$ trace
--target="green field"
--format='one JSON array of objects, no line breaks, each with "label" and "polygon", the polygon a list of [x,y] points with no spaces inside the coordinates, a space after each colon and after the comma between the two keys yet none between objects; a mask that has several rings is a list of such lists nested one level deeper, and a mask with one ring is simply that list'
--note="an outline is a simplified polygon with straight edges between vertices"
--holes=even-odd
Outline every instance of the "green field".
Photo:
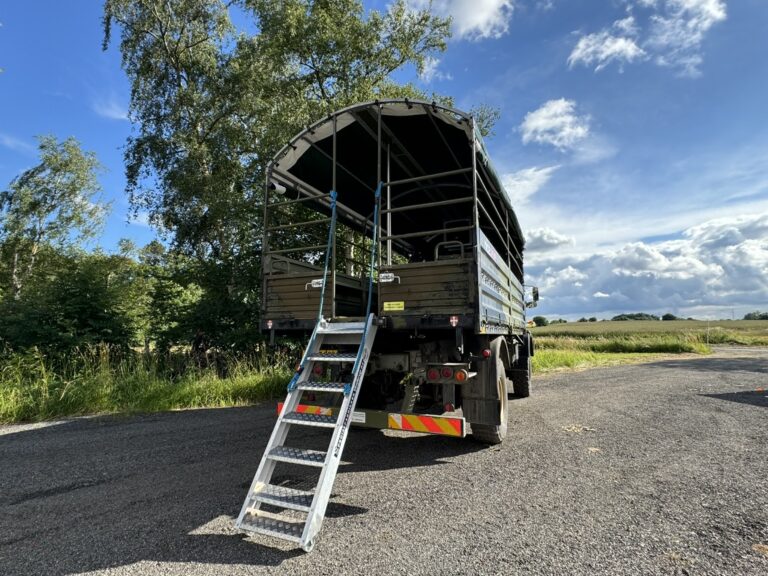
[{"label": "green field", "polygon": [[534,359],[534,370],[538,373],[559,370],[648,361],[670,354],[707,354],[711,352],[711,345],[729,345],[768,346],[768,321],[712,321],[679,320],[675,321],[612,321],[563,323],[532,329],[537,349]]},{"label": "green field", "polygon": [[706,336],[707,331],[713,339],[719,338],[724,343],[750,344],[752,338],[757,338],[763,345],[768,345],[768,320],[738,320],[732,321],[722,320],[709,322],[700,320],[675,320],[673,321],[610,321],[588,322],[572,322],[533,328],[533,333],[537,335],[548,335],[581,337],[612,336],[619,334],[630,335],[658,334]]}]

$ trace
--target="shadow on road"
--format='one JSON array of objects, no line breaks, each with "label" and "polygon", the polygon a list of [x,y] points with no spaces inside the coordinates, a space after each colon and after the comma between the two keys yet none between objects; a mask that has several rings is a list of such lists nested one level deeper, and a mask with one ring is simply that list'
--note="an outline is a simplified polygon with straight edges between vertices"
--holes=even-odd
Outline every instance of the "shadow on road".
[{"label": "shadow on road", "polygon": [[701,394],[704,396],[716,399],[765,407],[768,408],[768,394],[764,391],[743,391],[738,392],[715,394]]},{"label": "shadow on road", "polygon": [[[132,564],[143,561],[276,566],[301,551],[259,544],[233,531],[232,518],[236,517],[274,423],[274,406],[193,411],[151,415],[86,419],[0,436],[0,575],[72,574]],[[340,473],[438,465],[458,455],[485,449],[470,440],[428,436],[390,437],[380,432],[354,430],[349,439]],[[332,501],[327,516],[333,518],[367,513],[367,509]]]}]

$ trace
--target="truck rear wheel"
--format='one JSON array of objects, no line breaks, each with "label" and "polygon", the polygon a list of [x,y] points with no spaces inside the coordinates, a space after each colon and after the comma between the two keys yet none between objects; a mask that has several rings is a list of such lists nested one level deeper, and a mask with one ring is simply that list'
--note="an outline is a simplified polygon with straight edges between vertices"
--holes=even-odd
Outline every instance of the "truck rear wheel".
[{"label": "truck rear wheel", "polygon": [[495,425],[481,424],[471,424],[473,438],[484,443],[494,445],[499,444],[503,441],[507,434],[508,405],[507,396],[507,386],[505,370],[501,355],[501,344],[498,339],[491,344],[492,357],[489,359],[490,367],[490,380],[496,383],[496,397],[498,401],[499,419],[500,423]]},{"label": "truck rear wheel", "polygon": [[513,386],[513,396],[519,398],[525,398],[530,396],[530,389],[532,370],[532,361],[530,356],[523,356],[518,360],[518,364],[510,372],[511,379]]}]

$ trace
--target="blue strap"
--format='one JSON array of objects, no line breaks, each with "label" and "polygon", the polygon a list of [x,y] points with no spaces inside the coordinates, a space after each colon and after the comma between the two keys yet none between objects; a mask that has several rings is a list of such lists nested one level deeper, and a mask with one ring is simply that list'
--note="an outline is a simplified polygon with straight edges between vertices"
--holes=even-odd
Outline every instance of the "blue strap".
[{"label": "blue strap", "polygon": [[304,369],[306,364],[308,352],[312,349],[316,336],[318,327],[323,318],[324,299],[327,282],[329,263],[331,256],[332,243],[335,232],[336,220],[337,192],[333,189],[330,193],[331,222],[329,230],[324,268],[322,285],[320,297],[320,303],[317,322],[301,362],[298,369],[287,386],[290,393],[295,390],[300,376]]},{"label": "blue strap", "polygon": [[[373,280],[376,259],[378,240],[378,221],[381,192],[383,183],[379,182],[375,192],[375,203],[373,219],[373,224],[372,245],[369,272],[369,280],[368,297],[365,320],[366,326],[371,313],[372,302]],[[363,334],[363,335],[353,369],[353,379],[359,368],[366,342],[367,330]],[[345,384],[344,395],[349,395],[351,391],[351,384]]]}]

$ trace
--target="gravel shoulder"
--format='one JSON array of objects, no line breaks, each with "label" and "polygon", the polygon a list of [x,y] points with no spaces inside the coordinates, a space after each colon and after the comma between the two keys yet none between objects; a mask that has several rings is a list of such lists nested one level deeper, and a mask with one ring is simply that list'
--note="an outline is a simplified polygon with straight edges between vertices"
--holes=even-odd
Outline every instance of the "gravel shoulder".
[{"label": "gravel shoulder", "polygon": [[767,349],[718,348],[712,356],[672,359],[535,378],[532,398],[511,402],[509,438],[501,447],[484,447],[469,440],[356,430],[351,433],[321,537],[314,552],[308,555],[276,540],[238,535],[232,525],[274,422],[274,403],[248,408],[186,411],[143,416],[86,418],[44,425],[0,426],[0,575],[117,574],[209,575],[220,574],[672,574],[765,575],[768,571],[768,360]]}]

